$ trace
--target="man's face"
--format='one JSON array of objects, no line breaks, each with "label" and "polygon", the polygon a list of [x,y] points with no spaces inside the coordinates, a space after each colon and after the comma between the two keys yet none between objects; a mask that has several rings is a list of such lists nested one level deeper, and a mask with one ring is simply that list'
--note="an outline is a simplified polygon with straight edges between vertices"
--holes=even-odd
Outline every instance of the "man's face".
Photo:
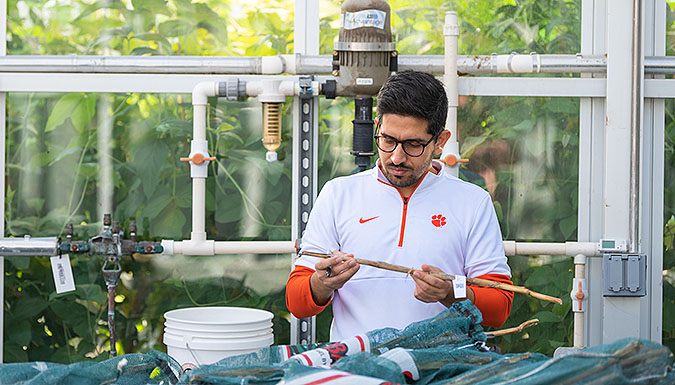
[{"label": "man's face", "polygon": [[[378,151],[383,173],[394,187],[404,188],[414,186],[429,168],[434,155],[440,154],[443,145],[447,139],[447,133],[445,130],[440,137],[427,145],[421,155],[415,158],[405,153],[400,142],[392,152],[384,152],[378,146]],[[421,119],[413,117],[393,114],[386,114],[381,117],[382,121],[377,135],[400,141],[409,141],[413,143],[422,145],[428,142],[433,136],[427,132],[428,123]]]}]

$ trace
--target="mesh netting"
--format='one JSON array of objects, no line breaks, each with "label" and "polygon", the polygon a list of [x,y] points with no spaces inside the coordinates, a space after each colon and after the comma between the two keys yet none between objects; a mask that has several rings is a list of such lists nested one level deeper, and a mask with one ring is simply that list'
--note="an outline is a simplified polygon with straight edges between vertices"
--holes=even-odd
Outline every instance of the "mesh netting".
[{"label": "mesh netting", "polygon": [[109,359],[102,362],[80,362],[67,365],[41,362],[4,364],[0,365],[0,384],[15,384],[28,385],[51,384],[74,385],[103,384],[137,385],[146,384],[175,384],[178,380],[177,376],[180,372],[180,364],[162,352],[153,351],[146,354],[128,354]]},{"label": "mesh netting", "polygon": [[282,384],[289,385],[312,384],[409,384],[426,385],[451,384],[675,384],[675,374],[672,354],[668,348],[651,341],[632,339],[623,339],[610,344],[588,348],[554,359],[541,354],[531,353],[501,355],[487,350],[479,311],[468,301],[455,304],[434,318],[414,323],[402,330],[387,328],[371,331],[337,343],[306,345],[279,345],[248,354],[226,358],[216,363],[187,371],[179,378],[174,374],[180,372],[180,366],[164,353],[129,354],[99,363],[81,363],[63,365],[39,362],[33,363],[0,365],[0,384],[6,384],[176,384],[228,385],[233,384]]}]

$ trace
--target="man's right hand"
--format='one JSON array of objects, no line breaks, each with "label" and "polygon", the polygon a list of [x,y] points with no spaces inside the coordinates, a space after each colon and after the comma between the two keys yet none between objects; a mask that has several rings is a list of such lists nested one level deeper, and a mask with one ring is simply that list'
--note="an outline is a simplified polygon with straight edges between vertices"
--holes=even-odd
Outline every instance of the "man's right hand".
[{"label": "man's right hand", "polygon": [[315,271],[310,278],[310,286],[313,298],[316,304],[321,306],[327,303],[334,291],[342,287],[359,269],[359,265],[354,259],[354,255],[336,251],[332,253],[336,256],[326,259],[321,259],[315,265]]}]

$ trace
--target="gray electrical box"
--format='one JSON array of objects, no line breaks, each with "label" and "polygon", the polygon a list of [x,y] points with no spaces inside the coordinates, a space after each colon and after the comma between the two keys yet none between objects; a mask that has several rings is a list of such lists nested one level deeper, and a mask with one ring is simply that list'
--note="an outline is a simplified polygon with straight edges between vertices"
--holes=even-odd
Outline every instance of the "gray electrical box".
[{"label": "gray electrical box", "polygon": [[603,296],[646,296],[646,276],[647,258],[646,254],[624,254],[612,253],[603,255]]}]

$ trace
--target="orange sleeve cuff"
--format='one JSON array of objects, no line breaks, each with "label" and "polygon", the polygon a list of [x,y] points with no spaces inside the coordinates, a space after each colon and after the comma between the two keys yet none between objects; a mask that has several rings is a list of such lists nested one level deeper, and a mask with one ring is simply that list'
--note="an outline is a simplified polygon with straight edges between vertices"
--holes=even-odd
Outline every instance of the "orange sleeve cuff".
[{"label": "orange sleeve cuff", "polygon": [[289,311],[297,318],[307,318],[318,314],[326,308],[331,301],[329,300],[325,305],[321,306],[316,304],[312,296],[310,284],[310,278],[315,270],[302,266],[296,266],[289,276],[286,287],[286,304]]},{"label": "orange sleeve cuff", "polygon": [[[503,290],[495,288],[477,286],[473,285],[469,285],[473,291],[475,296],[474,305],[480,310],[483,316],[483,321],[482,326],[500,327],[505,323],[510,313],[514,294],[513,292]],[[500,274],[486,274],[476,277],[477,278],[506,283],[512,285],[512,282],[508,276]]]}]

